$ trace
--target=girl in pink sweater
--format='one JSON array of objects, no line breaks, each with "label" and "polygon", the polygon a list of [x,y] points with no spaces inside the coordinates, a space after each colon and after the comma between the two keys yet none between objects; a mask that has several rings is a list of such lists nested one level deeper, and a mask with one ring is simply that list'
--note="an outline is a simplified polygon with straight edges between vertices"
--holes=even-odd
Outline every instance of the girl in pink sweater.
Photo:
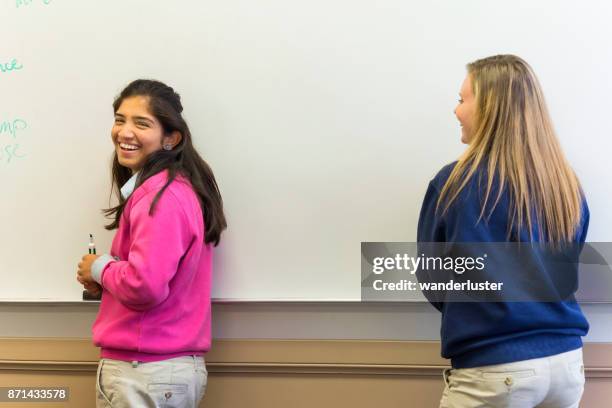
[{"label": "girl in pink sweater", "polygon": [[181,114],[183,110],[179,95],[163,83],[149,80],[136,80],[126,87],[113,104],[115,119],[111,134],[115,152],[112,170],[113,185],[119,198],[119,206],[105,210],[106,216],[114,216],[114,221],[106,229],[118,229],[109,254],[84,256],[78,267],[77,279],[93,295],[101,292],[102,298],[99,312],[93,327],[93,343],[102,349],[97,376],[97,407],[197,407],[204,394],[207,378],[203,355],[211,346],[211,302],[212,248],[217,245],[226,226],[221,196],[211,169],[195,150],[188,127]]}]

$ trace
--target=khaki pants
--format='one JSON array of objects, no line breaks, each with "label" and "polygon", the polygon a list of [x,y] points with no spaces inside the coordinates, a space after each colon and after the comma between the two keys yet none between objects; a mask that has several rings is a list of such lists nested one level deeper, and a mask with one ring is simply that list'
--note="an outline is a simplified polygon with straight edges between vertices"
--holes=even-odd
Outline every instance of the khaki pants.
[{"label": "khaki pants", "polygon": [[98,367],[96,381],[97,395],[96,408],[126,408],[169,407],[194,408],[198,406],[205,392],[207,381],[207,372],[203,356],[186,356],[155,362],[128,362],[110,359],[101,359]]},{"label": "khaki pants", "polygon": [[584,388],[585,381],[582,354],[582,348],[548,357],[503,364],[463,369],[446,369],[443,374],[446,386],[440,403],[440,408],[473,408],[477,407],[514,408],[571,408],[578,407]]}]

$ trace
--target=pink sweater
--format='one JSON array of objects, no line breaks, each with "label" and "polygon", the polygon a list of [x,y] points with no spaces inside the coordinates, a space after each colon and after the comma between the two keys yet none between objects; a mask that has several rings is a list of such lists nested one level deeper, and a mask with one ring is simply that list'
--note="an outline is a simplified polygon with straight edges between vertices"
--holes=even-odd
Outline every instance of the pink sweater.
[{"label": "pink sweater", "polygon": [[101,348],[101,357],[129,361],[137,360],[147,362],[194,354],[202,354],[209,350],[211,341],[211,322],[212,246],[204,244],[204,226],[200,204],[188,180],[178,176],[165,191],[156,204],[153,216],[149,216],[149,208],[155,196],[167,180],[167,171],[162,171],[147,180],[131,194],[124,208],[117,232],[112,242],[111,257],[107,256],[99,279],[103,287],[102,299],[98,315],[93,327],[93,340],[95,345]]}]

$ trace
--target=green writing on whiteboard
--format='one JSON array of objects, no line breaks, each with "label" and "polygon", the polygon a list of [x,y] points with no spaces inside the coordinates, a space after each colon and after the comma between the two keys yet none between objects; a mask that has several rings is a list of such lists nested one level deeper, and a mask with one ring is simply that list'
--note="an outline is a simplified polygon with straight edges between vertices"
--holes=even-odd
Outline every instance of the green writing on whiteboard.
[{"label": "green writing on whiteboard", "polygon": [[0,142],[0,163],[5,163],[9,164],[15,159],[20,159],[26,156],[19,152],[20,145],[17,143],[13,143],[5,144]]},{"label": "green writing on whiteboard", "polygon": [[23,65],[19,63],[16,59],[13,59],[9,62],[4,63],[0,62],[0,73],[4,73],[12,71],[21,70],[23,67]]},{"label": "green writing on whiteboard", "polygon": [[27,128],[27,124],[24,120],[20,119],[15,119],[12,121],[4,121],[0,122],[0,136],[3,134],[7,134],[11,135],[15,140],[18,136],[18,132]]},{"label": "green writing on whiteboard", "polygon": [[[35,1],[33,0],[16,0],[16,7],[18,8],[22,6],[27,6],[33,3]],[[50,4],[52,0],[40,0],[40,2],[46,5]]]},{"label": "green writing on whiteboard", "polygon": [[17,118],[11,121],[0,121],[0,163],[5,163],[9,164],[16,159],[24,158],[25,156],[20,150],[20,146],[18,138],[20,134],[20,132],[27,128],[28,126],[25,120]]}]

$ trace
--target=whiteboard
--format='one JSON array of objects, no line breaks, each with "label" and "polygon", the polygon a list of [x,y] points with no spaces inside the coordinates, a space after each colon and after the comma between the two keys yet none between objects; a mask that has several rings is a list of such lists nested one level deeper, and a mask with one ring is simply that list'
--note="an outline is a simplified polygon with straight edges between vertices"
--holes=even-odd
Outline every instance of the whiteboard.
[{"label": "whiteboard", "polygon": [[215,253],[213,297],[228,300],[355,300],[360,298],[360,242],[365,241],[415,241],[419,208],[428,182],[441,166],[456,159],[463,149],[453,111],[467,62],[493,54],[514,53],[529,61],[539,76],[562,144],[585,188],[592,212],[589,241],[612,239],[612,189],[607,179],[612,172],[610,106],[612,59],[610,48],[612,4],[605,1],[454,1],[241,0],[160,2],[147,1],[5,0],[0,3],[1,26],[0,68],[0,179],[1,185],[0,300],[80,300],[82,288],[76,281],[76,265],[87,249],[88,233],[95,233],[99,252],[109,251],[113,233],[105,230],[101,209],[115,204],[110,195],[112,100],[130,80],[153,77],[172,85],[181,95],[195,144],[215,172],[224,200],[229,227]]}]

